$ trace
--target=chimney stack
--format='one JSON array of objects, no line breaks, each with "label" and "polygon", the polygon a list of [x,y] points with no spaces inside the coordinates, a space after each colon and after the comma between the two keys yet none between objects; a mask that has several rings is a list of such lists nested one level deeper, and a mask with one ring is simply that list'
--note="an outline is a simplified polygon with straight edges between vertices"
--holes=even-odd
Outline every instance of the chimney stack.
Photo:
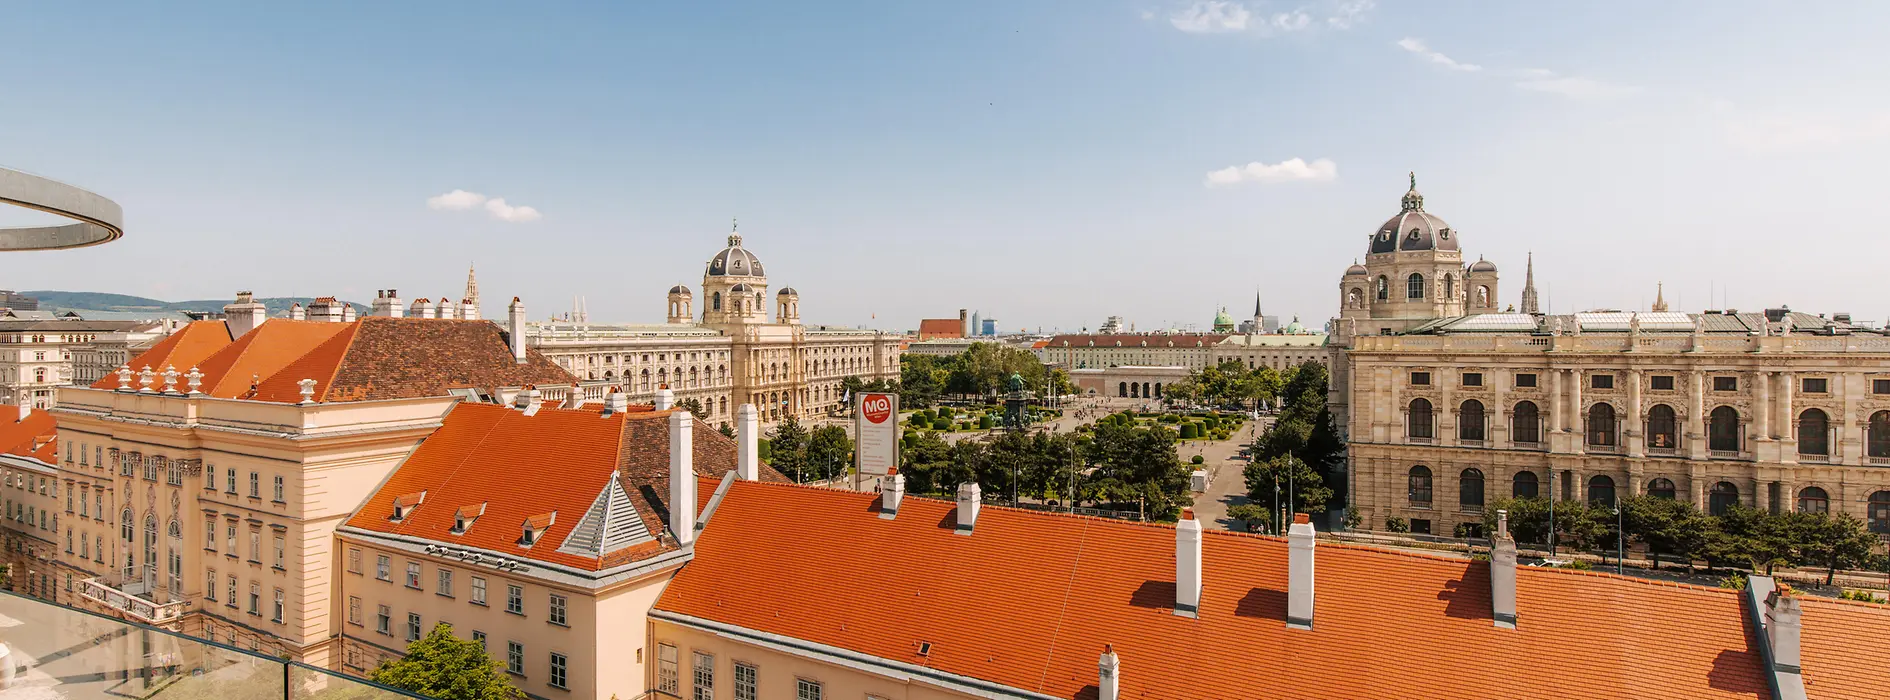
[{"label": "chimney stack", "polygon": [[424,298],[420,298],[413,301],[410,307],[409,316],[416,318],[431,318],[432,306],[430,300]]},{"label": "chimney stack", "polygon": [[1176,596],[1174,608],[1174,615],[1197,618],[1202,586],[1202,528],[1192,508],[1184,508],[1176,529]]},{"label": "chimney stack", "polygon": [[581,383],[575,382],[569,388],[568,393],[562,408],[567,409],[577,409],[582,407],[586,402],[583,393]]},{"label": "chimney stack", "polygon": [[612,387],[609,394],[605,397],[605,406],[603,413],[604,416],[627,412],[629,404],[628,396],[620,391],[618,387]]},{"label": "chimney stack", "polygon": [[288,312],[290,320],[302,321],[307,319],[307,313],[303,306],[298,302],[293,302]]},{"label": "chimney stack", "polygon": [[526,318],[524,307],[518,297],[514,297],[508,309],[508,328],[511,350],[516,363],[523,364],[527,362],[527,355],[524,335]]},{"label": "chimney stack", "polygon": [[759,481],[758,466],[758,411],[751,403],[742,403],[736,412],[737,452],[737,464],[738,478],[749,481]]},{"label": "chimney stack", "polygon": [[454,319],[458,317],[457,308],[456,304],[446,297],[442,296],[438,302],[434,316],[439,319]]},{"label": "chimney stack", "polygon": [[346,323],[351,323],[357,319],[357,313],[352,303],[345,302],[341,302],[341,322]]},{"label": "chimney stack", "polygon": [[1120,690],[1120,665],[1119,658],[1113,650],[1113,646],[1106,644],[1099,660],[1098,674],[1099,686],[1098,700],[1119,700]]},{"label": "chimney stack", "polygon": [[665,385],[658,389],[653,402],[655,410],[660,411],[669,410],[675,406],[674,392]]},{"label": "chimney stack", "polygon": [[460,318],[467,320],[479,320],[480,315],[477,303],[471,299],[463,299],[460,303]]},{"label": "chimney stack", "polygon": [[536,414],[542,405],[542,393],[533,385],[525,385],[514,397],[514,407],[522,411],[524,415],[530,416]]},{"label": "chimney stack", "polygon": [[239,291],[234,302],[224,307],[225,320],[232,338],[240,338],[266,321],[266,307],[261,303],[254,301],[253,293],[249,291]]},{"label": "chimney stack", "polygon": [[1311,630],[1314,614],[1314,560],[1315,532],[1307,514],[1297,512],[1288,532],[1289,556],[1289,583],[1287,615],[1287,627]]},{"label": "chimney stack", "polygon": [[895,519],[903,498],[905,488],[903,474],[898,474],[896,468],[891,470],[882,480],[881,501],[879,517],[883,519]]},{"label": "chimney stack", "polygon": [[669,415],[670,449],[670,481],[669,490],[670,524],[679,545],[686,547],[692,545],[695,535],[696,499],[696,478],[693,468],[693,418],[688,411],[678,411]]},{"label": "chimney stack", "polygon": [[1779,696],[1786,698],[1805,698],[1801,656],[1802,609],[1799,599],[1787,588],[1777,588],[1768,597],[1765,614],[1767,639],[1771,651],[1770,658],[1773,674],[1780,691]]},{"label": "chimney stack", "polygon": [[22,392],[20,396],[21,403],[19,405],[18,417],[16,422],[22,422],[28,418],[33,411],[30,393]]},{"label": "chimney stack", "polygon": [[980,486],[975,482],[965,482],[959,486],[956,504],[957,519],[955,533],[962,535],[972,535],[981,506]]},{"label": "chimney stack", "polygon": [[1495,535],[1492,540],[1492,549],[1490,567],[1494,625],[1500,628],[1515,629],[1517,622],[1517,565],[1518,557],[1516,544],[1507,527],[1507,510],[1498,510],[1498,518]]}]

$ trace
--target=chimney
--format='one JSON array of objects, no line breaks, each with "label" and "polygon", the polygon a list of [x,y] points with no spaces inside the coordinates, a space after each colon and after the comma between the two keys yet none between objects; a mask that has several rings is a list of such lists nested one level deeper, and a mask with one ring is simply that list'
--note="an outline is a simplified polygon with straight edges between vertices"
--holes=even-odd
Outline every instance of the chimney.
[{"label": "chimney", "polygon": [[975,482],[967,482],[960,485],[957,497],[957,520],[955,532],[961,535],[971,535],[973,531],[981,506],[980,486]]},{"label": "chimney", "polygon": [[1496,532],[1492,540],[1492,549],[1490,565],[1494,625],[1500,628],[1515,629],[1517,621],[1517,580],[1516,576],[1518,555],[1515,541],[1507,528],[1507,511],[1499,509]]},{"label": "chimney", "polygon": [[533,385],[526,385],[515,395],[514,407],[522,411],[524,415],[529,416],[535,415],[542,406],[542,393]]},{"label": "chimney", "polygon": [[457,305],[446,297],[441,297],[437,305],[434,317],[440,319],[452,319],[457,318]]},{"label": "chimney", "polygon": [[523,364],[527,362],[527,355],[524,335],[526,320],[524,307],[518,297],[514,297],[508,309],[508,328],[511,350],[516,363]]},{"label": "chimney", "polygon": [[620,391],[617,387],[612,387],[609,394],[605,397],[605,407],[601,415],[607,416],[615,414],[627,412],[629,404],[628,396]]},{"label": "chimney", "polygon": [[1768,596],[1765,614],[1767,639],[1770,649],[1771,670],[1779,689],[1778,697],[1786,698],[1804,698],[1801,657],[1802,611],[1800,601],[1788,588],[1777,588]]},{"label": "chimney", "polygon": [[254,300],[253,293],[249,291],[239,291],[234,302],[223,307],[226,324],[233,338],[239,338],[266,321],[266,306]]},{"label": "chimney", "polygon": [[33,411],[30,394],[23,392],[20,397],[21,401],[16,422],[23,422],[30,416]]},{"label": "chimney", "polygon": [[467,320],[479,320],[479,310],[477,304],[471,299],[463,299],[460,303],[460,318]]},{"label": "chimney", "polygon": [[352,303],[345,302],[341,302],[341,322],[348,323],[355,321],[357,318],[357,313]]},{"label": "chimney", "polygon": [[415,318],[431,318],[432,306],[430,300],[423,298],[412,301],[409,315]]},{"label": "chimney", "polygon": [[743,480],[758,481],[758,411],[752,404],[744,403],[739,406],[736,415],[737,449],[738,458],[737,463],[738,477]]},{"label": "chimney", "polygon": [[567,397],[562,407],[566,409],[575,409],[580,408],[584,405],[585,401],[581,384],[575,381],[569,388]]},{"label": "chimney", "polygon": [[1113,650],[1113,646],[1106,644],[1099,660],[1098,673],[1098,700],[1119,700],[1120,688],[1120,681],[1119,677],[1120,667],[1119,657]]},{"label": "chimney", "polygon": [[669,415],[670,449],[670,477],[669,492],[670,524],[679,545],[686,547],[692,545],[695,535],[696,499],[696,478],[693,468],[693,417],[688,411],[678,411]]},{"label": "chimney", "polygon": [[903,498],[905,488],[903,475],[897,473],[896,467],[882,479],[881,500],[879,518],[884,519],[895,519]]},{"label": "chimney", "polygon": [[391,316],[389,309],[389,300],[387,296],[387,290],[377,290],[377,294],[371,306],[370,315],[377,316]]},{"label": "chimney", "polygon": [[306,311],[299,302],[294,302],[289,310],[289,319],[299,321],[306,320]]},{"label": "chimney", "polygon": [[1197,618],[1202,586],[1202,528],[1192,508],[1184,508],[1176,529],[1176,596],[1174,608],[1174,615]]},{"label": "chimney", "polygon": [[1296,513],[1288,533],[1289,555],[1289,583],[1287,617],[1287,627],[1311,630],[1314,614],[1314,560],[1315,532],[1307,514]]},{"label": "chimney", "polygon": [[654,400],[654,408],[659,411],[668,410],[675,407],[675,400],[673,391],[665,385],[657,390]]}]

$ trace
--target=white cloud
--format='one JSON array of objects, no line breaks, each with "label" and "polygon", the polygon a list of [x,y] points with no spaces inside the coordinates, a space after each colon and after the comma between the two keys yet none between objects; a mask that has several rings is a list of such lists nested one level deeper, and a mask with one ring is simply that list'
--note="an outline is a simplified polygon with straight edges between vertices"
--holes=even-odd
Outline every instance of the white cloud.
[{"label": "white cloud", "polygon": [[1193,33],[1219,33],[1252,32],[1264,36],[1305,32],[1321,28],[1346,30],[1362,22],[1375,6],[1374,0],[1320,0],[1288,10],[1273,12],[1256,12],[1265,2],[1242,2],[1235,0],[1197,0],[1169,14],[1169,21],[1178,30]]},{"label": "white cloud", "polygon": [[1459,62],[1439,52],[1432,50],[1419,39],[1411,37],[1407,37],[1398,41],[1396,45],[1405,50],[1423,57],[1433,63],[1444,66],[1453,70],[1470,72],[1481,71],[1483,66]]},{"label": "white cloud", "polygon": [[507,204],[503,198],[493,198],[485,203],[485,207],[492,216],[504,221],[518,223],[534,221],[541,218],[540,212],[531,206],[519,206],[515,207]]},{"label": "white cloud", "polygon": [[465,210],[474,208],[486,201],[486,197],[482,194],[467,191],[460,189],[456,189],[451,192],[428,198],[427,203],[430,208],[437,210]]},{"label": "white cloud", "polygon": [[1530,91],[1552,94],[1579,100],[1603,100],[1621,98],[1638,92],[1638,87],[1616,84],[1579,76],[1558,76],[1550,74],[1546,76],[1529,78],[1515,83],[1516,87]]},{"label": "white cloud", "polygon": [[487,213],[499,220],[516,223],[535,221],[542,217],[541,213],[533,207],[508,205],[503,198],[489,198],[484,194],[458,189],[447,193],[427,198],[427,204],[431,209],[445,211],[464,211],[478,208],[482,203]]},{"label": "white cloud", "polygon": [[1253,13],[1240,3],[1221,0],[1208,0],[1195,3],[1170,15],[1170,23],[1181,31],[1193,33],[1212,33],[1245,31]]},{"label": "white cloud", "polygon": [[1248,182],[1267,184],[1297,181],[1326,182],[1336,179],[1336,163],[1329,159],[1317,159],[1310,163],[1300,158],[1292,158],[1276,164],[1268,164],[1256,161],[1242,166],[1232,166],[1207,173],[1204,184],[1208,186],[1228,186]]},{"label": "white cloud", "polygon": [[1366,17],[1375,6],[1374,0],[1346,0],[1338,4],[1333,10],[1332,14],[1325,19],[1327,25],[1335,29],[1342,30],[1348,29],[1364,21]]}]

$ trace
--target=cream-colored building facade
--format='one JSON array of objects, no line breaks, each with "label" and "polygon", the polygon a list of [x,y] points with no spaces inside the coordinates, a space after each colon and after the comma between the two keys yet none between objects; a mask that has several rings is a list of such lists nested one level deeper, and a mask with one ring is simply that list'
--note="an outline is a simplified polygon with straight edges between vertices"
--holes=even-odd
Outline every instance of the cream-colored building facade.
[{"label": "cream-colored building facade", "polygon": [[0,320],[0,403],[19,404],[26,402],[37,408],[51,408],[57,401],[57,387],[74,384],[88,384],[103,377],[105,373],[123,364],[135,353],[162,336],[167,326],[159,322],[117,321],[94,321],[72,318],[55,318],[48,320]]},{"label": "cream-colored building facade", "polygon": [[1841,314],[1827,318],[1779,308],[1758,312],[1669,313],[1663,299],[1646,312],[1605,311],[1557,315],[1538,314],[1532,267],[1522,295],[1522,312],[1496,312],[1496,266],[1481,260],[1463,267],[1454,231],[1424,210],[1414,185],[1399,214],[1373,234],[1365,265],[1353,265],[1340,279],[1341,312],[1333,339],[1330,407],[1349,443],[1348,475],[1352,502],[1368,528],[1383,529],[1395,517],[1428,534],[1479,533],[1486,504],[1515,495],[1609,502],[1624,496],[1650,494],[1680,498],[1715,513],[1734,503],[1765,509],[1846,513],[1865,520],[1873,531],[1890,533],[1890,373],[1890,335],[1852,324]]},{"label": "cream-colored building facade", "polygon": [[834,414],[844,410],[842,380],[850,376],[865,381],[898,379],[902,334],[802,324],[798,291],[786,286],[769,296],[769,281],[761,260],[743,246],[741,235],[730,233],[726,247],[713,255],[704,267],[700,299],[685,285],[672,286],[667,295],[666,324],[608,324],[569,320],[530,323],[525,332],[529,344],[583,380],[613,383],[638,403],[652,403],[658,390],[667,385],[679,401],[698,400],[704,408],[702,419],[716,426],[734,425],[734,408],[748,402],[758,407],[763,422]]}]

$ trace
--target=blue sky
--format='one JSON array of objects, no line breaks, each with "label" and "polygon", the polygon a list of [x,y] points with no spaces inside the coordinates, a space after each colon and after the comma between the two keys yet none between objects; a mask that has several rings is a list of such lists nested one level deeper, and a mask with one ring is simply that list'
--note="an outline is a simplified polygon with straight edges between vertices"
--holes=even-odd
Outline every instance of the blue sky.
[{"label": "blue sky", "polygon": [[[1555,308],[1645,308],[1659,280],[1676,306],[1848,311],[1880,321],[1890,310],[1870,261],[1890,253],[1879,226],[1890,179],[1890,55],[1877,30],[1890,23],[1890,3],[1640,3],[1012,1],[935,3],[521,3],[199,4],[42,3],[0,25],[0,164],[88,186],[126,206],[127,237],[89,250],[10,255],[0,286],[121,292],[173,299],[226,297],[236,290],[363,299],[392,286],[408,298],[458,294],[471,261],[488,300],[521,295],[535,317],[563,310],[582,293],[595,320],[660,321],[667,287],[694,285],[734,219],[777,285],[798,288],[808,321],[902,329],[970,307],[1013,327],[1092,328],[1113,313],[1146,328],[1208,323],[1220,303],[1244,316],[1259,288],[1269,313],[1320,321],[1336,312],[1337,278],[1396,204],[1413,169],[1429,208],[1461,232],[1466,252],[1502,266],[1505,303],[1517,301],[1526,251],[1535,251],[1538,283]],[[428,199],[460,189],[505,203],[433,209]]]}]

